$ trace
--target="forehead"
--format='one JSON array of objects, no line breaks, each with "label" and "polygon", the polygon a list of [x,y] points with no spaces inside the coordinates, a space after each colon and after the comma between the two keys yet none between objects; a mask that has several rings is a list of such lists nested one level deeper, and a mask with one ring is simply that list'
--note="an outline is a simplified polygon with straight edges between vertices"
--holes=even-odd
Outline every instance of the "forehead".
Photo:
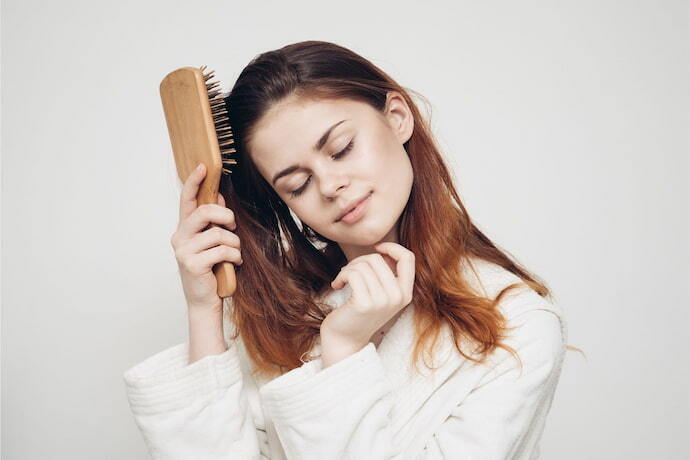
[{"label": "forehead", "polygon": [[249,148],[252,158],[262,172],[271,165],[273,169],[287,162],[291,159],[298,160],[304,156],[310,154],[315,143],[332,124],[348,118],[351,122],[344,122],[333,131],[331,140],[335,134],[352,122],[372,115],[372,108],[367,104],[357,101],[346,99],[338,99],[316,100],[291,98],[276,104],[259,120],[254,129],[249,144]]}]

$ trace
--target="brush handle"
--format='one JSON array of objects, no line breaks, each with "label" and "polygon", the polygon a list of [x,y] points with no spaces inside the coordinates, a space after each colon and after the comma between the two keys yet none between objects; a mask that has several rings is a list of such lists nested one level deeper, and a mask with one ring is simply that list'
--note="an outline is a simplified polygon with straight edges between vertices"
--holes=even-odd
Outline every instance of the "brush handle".
[{"label": "brush handle", "polygon": [[[236,289],[236,280],[235,267],[233,263],[226,261],[217,263],[213,266],[213,270],[217,283],[217,294],[221,299],[232,296]],[[218,204],[217,192],[212,188],[204,186],[206,181],[205,179],[200,186],[197,196],[197,206],[204,204]],[[208,228],[219,227],[223,227],[212,222]]]}]

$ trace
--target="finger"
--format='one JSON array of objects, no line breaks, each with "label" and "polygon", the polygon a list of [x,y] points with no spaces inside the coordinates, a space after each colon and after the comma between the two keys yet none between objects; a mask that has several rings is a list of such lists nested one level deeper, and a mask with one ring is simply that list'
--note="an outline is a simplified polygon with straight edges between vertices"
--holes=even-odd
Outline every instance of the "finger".
[{"label": "finger", "polygon": [[226,207],[226,203],[224,197],[222,193],[219,193],[217,194],[218,198],[218,204],[223,207]]},{"label": "finger", "polygon": [[344,276],[345,279],[350,286],[352,291],[352,294],[349,300],[360,306],[367,306],[371,305],[371,297],[367,286],[360,273],[351,269],[346,269]]},{"label": "finger", "polygon": [[241,243],[239,237],[230,231],[221,227],[213,227],[196,235],[192,238],[184,245],[183,250],[195,254],[218,245],[224,245],[241,250]]},{"label": "finger", "polygon": [[403,292],[410,296],[413,289],[415,274],[415,257],[413,253],[399,244],[390,242],[384,242],[375,246],[376,250],[392,257],[396,262],[396,268],[398,284]]},{"label": "finger", "polygon": [[199,187],[204,178],[206,173],[206,169],[204,164],[201,162],[197,169],[193,170],[184,182],[180,199],[180,221],[181,221],[188,217],[197,207],[197,196],[199,189]]},{"label": "finger", "polygon": [[[218,192],[217,196],[218,200],[218,205],[224,208],[228,209],[226,203],[225,199],[222,193]],[[232,211],[232,219],[231,223],[227,224],[223,224],[223,225],[232,230],[236,230],[236,225],[234,211],[230,210]]]},{"label": "finger", "polygon": [[378,276],[368,261],[369,258],[351,267],[352,269],[358,272],[361,276],[367,288],[370,297],[376,306],[385,306],[389,304],[389,297],[384,289]]},{"label": "finger", "polygon": [[212,270],[212,267],[218,263],[223,261],[227,261],[237,265],[242,265],[243,262],[240,251],[235,248],[230,248],[220,245],[190,256],[190,264],[196,264],[202,267],[204,272]]},{"label": "finger", "polygon": [[338,274],[331,282],[331,287],[336,290],[340,289],[345,285],[347,280],[345,270],[347,266],[346,266],[342,268]]},{"label": "finger", "polygon": [[[344,267],[341,270],[334,280],[331,282],[331,286],[336,290],[343,288],[348,283],[353,290],[354,286],[350,283],[353,273],[357,273],[352,264],[349,264]],[[364,289],[363,293],[366,293],[368,297],[368,289],[364,283]]]},{"label": "finger", "polygon": [[382,290],[384,292],[389,304],[398,303],[402,300],[403,294],[393,273],[391,269],[380,254],[370,254],[370,256],[367,260],[367,262],[377,277]]},{"label": "finger", "polygon": [[207,204],[198,207],[187,219],[181,222],[179,233],[185,237],[188,237],[198,232],[206,230],[210,223],[220,225],[231,230],[235,230],[236,226],[233,212],[228,208],[224,208],[217,205]]}]

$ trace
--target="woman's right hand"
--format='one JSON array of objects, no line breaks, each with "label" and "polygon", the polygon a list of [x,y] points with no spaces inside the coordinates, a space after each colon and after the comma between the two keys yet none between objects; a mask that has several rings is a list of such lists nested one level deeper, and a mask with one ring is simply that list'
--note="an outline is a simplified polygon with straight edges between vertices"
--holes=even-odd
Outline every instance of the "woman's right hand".
[{"label": "woman's right hand", "polygon": [[[225,201],[221,193],[218,193],[218,204],[205,204],[197,207],[197,196],[200,185],[206,174],[206,166],[203,164],[191,173],[184,183],[180,200],[180,218],[177,229],[171,238],[171,244],[174,249],[188,308],[203,308],[222,313],[223,303],[217,292],[217,282],[212,269],[215,264],[226,260],[237,265],[242,265],[239,237],[231,231],[237,229],[233,211],[225,206]],[[211,222],[222,226],[207,228]]]}]

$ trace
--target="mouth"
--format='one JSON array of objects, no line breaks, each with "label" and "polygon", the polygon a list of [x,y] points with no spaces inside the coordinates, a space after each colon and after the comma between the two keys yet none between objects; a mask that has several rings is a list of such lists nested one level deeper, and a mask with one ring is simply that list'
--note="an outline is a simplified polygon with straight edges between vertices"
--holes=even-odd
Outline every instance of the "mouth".
[{"label": "mouth", "polygon": [[355,222],[361,218],[364,214],[368,206],[370,196],[374,193],[369,191],[369,193],[352,205],[347,208],[335,222],[342,222],[350,224]]}]

